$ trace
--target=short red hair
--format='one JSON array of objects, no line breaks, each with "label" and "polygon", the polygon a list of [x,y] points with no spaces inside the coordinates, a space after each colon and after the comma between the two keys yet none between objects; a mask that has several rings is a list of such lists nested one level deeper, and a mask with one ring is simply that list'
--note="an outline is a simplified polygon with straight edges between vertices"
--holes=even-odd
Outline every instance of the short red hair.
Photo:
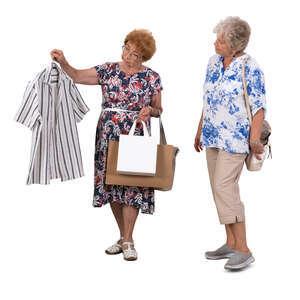
[{"label": "short red hair", "polygon": [[136,48],[136,49],[142,56],[143,61],[146,61],[151,59],[154,54],[156,50],[156,43],[154,37],[153,37],[151,32],[145,29],[136,29],[132,31],[125,37],[124,44],[128,42],[132,43]]}]

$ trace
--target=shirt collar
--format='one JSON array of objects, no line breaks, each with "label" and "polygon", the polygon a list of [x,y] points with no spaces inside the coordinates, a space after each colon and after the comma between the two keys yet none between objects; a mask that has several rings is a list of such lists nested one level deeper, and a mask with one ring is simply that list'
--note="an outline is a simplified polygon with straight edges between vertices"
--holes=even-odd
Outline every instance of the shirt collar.
[{"label": "shirt collar", "polygon": [[[248,57],[250,56],[246,53],[238,57],[234,58],[233,58],[232,62],[233,62],[237,61],[242,60],[247,57]],[[219,58],[219,62],[223,62],[223,56],[222,56],[218,54],[217,54]]]},{"label": "shirt collar", "polygon": [[[53,61],[46,67],[46,69],[44,78],[43,82],[49,85],[56,85],[60,86],[61,83],[63,78],[63,71],[58,64]],[[51,83],[51,76],[58,73],[58,83]],[[57,71],[55,70],[56,68],[57,70]]]}]

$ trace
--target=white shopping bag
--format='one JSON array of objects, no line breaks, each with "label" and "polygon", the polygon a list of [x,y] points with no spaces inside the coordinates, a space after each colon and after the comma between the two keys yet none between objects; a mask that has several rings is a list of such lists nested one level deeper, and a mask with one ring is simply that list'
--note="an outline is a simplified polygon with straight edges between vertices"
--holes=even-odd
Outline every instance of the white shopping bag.
[{"label": "white shopping bag", "polygon": [[156,172],[157,148],[157,142],[155,138],[149,135],[146,125],[143,121],[141,122],[143,125],[144,136],[139,136],[133,135],[136,127],[136,122],[135,120],[128,135],[121,134],[119,140],[117,171],[120,174],[135,175],[154,176]]}]

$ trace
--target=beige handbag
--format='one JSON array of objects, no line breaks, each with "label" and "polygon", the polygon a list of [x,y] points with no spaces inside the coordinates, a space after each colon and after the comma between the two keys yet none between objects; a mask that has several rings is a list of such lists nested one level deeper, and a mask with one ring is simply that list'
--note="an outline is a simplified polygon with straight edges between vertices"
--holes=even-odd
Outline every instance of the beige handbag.
[{"label": "beige handbag", "polygon": [[[267,151],[268,153],[268,157],[272,157],[271,148],[270,141],[269,143],[269,138],[271,134],[271,127],[269,123],[265,120],[264,119],[262,126],[262,131],[261,133],[260,142],[264,145],[265,151],[261,156],[262,160],[258,160],[253,152],[250,147],[250,152],[247,156],[245,162],[246,166],[249,171],[257,171],[261,169],[264,161],[267,156]],[[248,98],[247,85],[246,86],[245,71],[245,64],[248,58],[243,59],[242,70],[242,76],[245,98],[245,102],[248,116],[250,125],[250,129],[251,127],[252,121],[252,117],[251,110]],[[250,140],[250,135],[249,138]]]},{"label": "beige handbag", "polygon": [[117,171],[117,165],[118,155],[119,141],[109,141],[107,163],[107,167],[105,183],[113,185],[135,186],[146,187],[152,187],[157,190],[163,191],[167,191],[172,189],[174,177],[175,169],[175,164],[176,156],[180,150],[178,148],[167,144],[163,126],[162,123],[161,118],[159,115],[160,131],[160,143],[157,147],[157,153],[156,172],[154,176],[134,175],[129,175],[119,174]]}]

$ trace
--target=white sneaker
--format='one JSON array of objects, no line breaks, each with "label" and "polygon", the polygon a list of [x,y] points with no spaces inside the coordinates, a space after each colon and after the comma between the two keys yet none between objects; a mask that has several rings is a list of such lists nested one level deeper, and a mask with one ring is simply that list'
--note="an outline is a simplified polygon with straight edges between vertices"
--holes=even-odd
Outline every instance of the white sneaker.
[{"label": "white sneaker", "polygon": [[119,254],[122,253],[123,249],[122,251],[122,244],[119,244],[119,242],[123,240],[123,237],[120,237],[119,241],[118,241],[114,244],[105,250],[105,253],[111,255]]},{"label": "white sneaker", "polygon": [[137,252],[134,247],[134,243],[130,242],[123,242],[122,245],[128,245],[128,248],[127,249],[123,249],[123,256],[125,260],[132,261],[137,259]]}]

